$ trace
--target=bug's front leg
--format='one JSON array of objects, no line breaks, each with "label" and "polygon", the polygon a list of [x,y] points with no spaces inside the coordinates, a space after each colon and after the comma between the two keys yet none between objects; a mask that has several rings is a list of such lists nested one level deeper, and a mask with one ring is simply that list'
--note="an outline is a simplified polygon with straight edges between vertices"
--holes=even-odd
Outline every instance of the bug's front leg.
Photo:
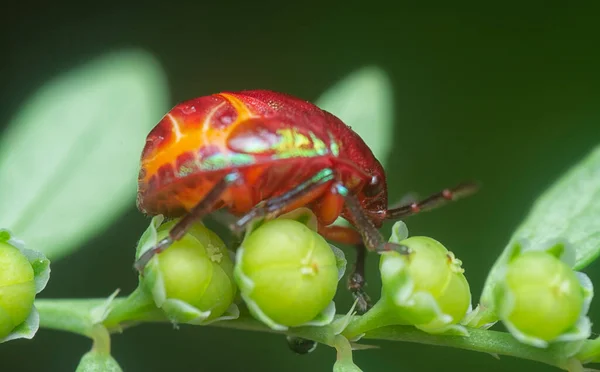
[{"label": "bug's front leg", "polygon": [[419,201],[413,200],[407,203],[403,203],[397,206],[393,206],[386,211],[386,219],[391,220],[398,220],[419,213],[435,209],[453,201],[472,195],[478,190],[479,186],[476,182],[466,182],[451,188],[445,189],[424,199]]},{"label": "bug's front leg", "polygon": [[366,256],[366,248],[363,242],[361,234],[356,230],[350,227],[334,225],[328,226],[319,226],[319,233],[324,237],[329,240],[345,244],[353,245],[356,250],[356,255],[354,267],[348,276],[348,281],[347,286],[357,303],[357,312],[362,314],[369,310],[372,305],[370,298],[365,290],[366,280],[365,270]]},{"label": "bug's front leg", "polygon": [[144,268],[154,255],[161,253],[174,243],[173,242],[182,239],[195,222],[201,219],[209,213],[213,207],[219,200],[228,187],[241,179],[240,173],[234,172],[226,175],[219,180],[199,203],[173,226],[169,232],[169,235],[160,241],[154,246],[142,254],[134,264],[135,269],[142,274]]}]

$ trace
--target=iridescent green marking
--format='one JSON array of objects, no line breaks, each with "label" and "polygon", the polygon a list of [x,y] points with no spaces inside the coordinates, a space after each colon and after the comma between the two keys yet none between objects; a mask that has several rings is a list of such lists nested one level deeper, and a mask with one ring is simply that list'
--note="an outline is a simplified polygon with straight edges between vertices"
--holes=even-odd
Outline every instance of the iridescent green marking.
[{"label": "iridescent green marking", "polygon": [[349,194],[349,189],[344,186],[340,184],[336,184],[335,187],[338,194],[345,197],[346,196]]},{"label": "iridescent green marking", "polygon": [[338,143],[336,141],[334,137],[331,132],[328,132],[328,133],[330,140],[330,150],[333,155],[337,157],[338,155],[339,157],[339,151],[340,147]]},{"label": "iridescent green marking", "polygon": [[326,155],[329,151],[325,142],[315,136],[313,132],[309,132],[308,136],[294,129],[281,129],[276,132],[282,139],[272,149],[278,154],[273,157],[276,159],[283,159],[297,157],[312,157]]},{"label": "iridescent green marking", "polygon": [[219,170],[224,169],[228,167],[237,167],[251,164],[255,162],[254,156],[247,154],[234,153],[226,156],[226,155],[219,153],[217,153],[203,159],[200,163],[200,169],[206,171],[215,170]]},{"label": "iridescent green marking", "polygon": [[313,143],[313,147],[317,154],[322,155],[327,154],[328,150],[327,146],[324,141],[316,137],[312,131],[309,132],[309,133]]},{"label": "iridescent green marking", "polygon": [[315,183],[333,179],[334,174],[333,170],[329,168],[325,168],[320,171],[314,175],[311,179],[314,183]]}]

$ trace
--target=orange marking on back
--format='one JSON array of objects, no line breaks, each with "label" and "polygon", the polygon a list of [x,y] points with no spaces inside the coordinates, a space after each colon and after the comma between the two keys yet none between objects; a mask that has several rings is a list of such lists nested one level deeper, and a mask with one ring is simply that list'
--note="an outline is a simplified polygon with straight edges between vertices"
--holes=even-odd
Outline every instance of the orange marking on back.
[{"label": "orange marking on back", "polygon": [[226,102],[227,101],[223,101],[212,109],[207,115],[203,122],[202,127],[201,125],[202,131],[202,135],[203,143],[205,144],[209,144],[210,142],[209,143],[208,133],[211,127],[210,123],[214,115]]},{"label": "orange marking on back", "polygon": [[172,125],[172,132],[174,133],[175,137],[175,142],[179,142],[181,138],[185,136],[182,132],[181,132],[179,123],[175,117],[170,113],[169,112],[166,116],[168,117]]},{"label": "orange marking on back", "polygon": [[253,113],[244,102],[235,96],[227,93],[221,93],[217,94],[221,96],[228,101],[231,106],[235,109],[238,115],[236,122],[242,122],[249,119],[254,118],[258,116]]}]

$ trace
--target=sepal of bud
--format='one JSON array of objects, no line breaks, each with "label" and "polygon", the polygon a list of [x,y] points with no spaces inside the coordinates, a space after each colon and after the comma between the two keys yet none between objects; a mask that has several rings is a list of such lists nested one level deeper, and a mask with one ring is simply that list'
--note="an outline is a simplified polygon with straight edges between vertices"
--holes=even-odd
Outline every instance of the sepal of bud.
[{"label": "sepal of bud", "polygon": [[308,208],[300,208],[269,221],[261,220],[253,221],[246,231],[244,239],[237,251],[234,273],[242,297],[252,315],[271,328],[277,330],[286,330],[290,327],[327,325],[333,321],[336,309],[333,300],[339,280],[344,274],[346,263],[343,252],[327,243],[325,239],[317,233],[316,216]]},{"label": "sepal of bud", "polygon": [[50,271],[50,262],[43,253],[25,248],[23,242],[11,236],[8,230],[0,229],[0,343],[21,338],[32,339],[39,327],[39,315],[34,305],[35,296],[44,289],[49,279]]},{"label": "sepal of bud", "polygon": [[[166,250],[152,258],[145,268],[140,280],[147,292],[151,293],[156,306],[163,310],[168,319],[175,323],[183,323],[200,325],[222,320],[238,318],[239,310],[234,302],[237,290],[233,277],[233,264],[230,253],[221,239],[198,221],[183,238],[175,242]],[[161,215],[154,217],[139,241],[136,257],[138,257],[166,236],[177,220],[165,221]]]},{"label": "sepal of bud", "polygon": [[564,341],[577,341],[587,339],[591,334],[591,322],[587,315],[593,295],[592,281],[583,273],[574,271],[572,267],[574,260],[574,250],[567,242],[553,241],[542,244],[531,245],[525,240],[513,245],[507,252],[507,259],[497,272],[497,281],[493,294],[495,308],[500,319],[515,338],[524,343],[545,349],[551,342]]}]

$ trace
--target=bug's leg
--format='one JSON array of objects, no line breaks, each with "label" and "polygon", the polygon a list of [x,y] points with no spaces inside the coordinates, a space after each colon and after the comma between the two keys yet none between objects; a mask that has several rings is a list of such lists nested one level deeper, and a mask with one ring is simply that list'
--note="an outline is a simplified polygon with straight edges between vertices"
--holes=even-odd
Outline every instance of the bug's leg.
[{"label": "bug's leg", "polygon": [[372,306],[371,300],[364,288],[366,284],[365,266],[367,249],[363,243],[355,245],[356,253],[355,265],[348,279],[348,287],[356,300],[358,298],[357,309],[360,314],[363,314],[369,310]]},{"label": "bug's leg", "polygon": [[356,301],[358,298],[357,307],[358,313],[364,313],[372,306],[370,298],[364,289],[366,282],[365,270],[366,254],[366,248],[362,241],[362,237],[358,231],[350,227],[334,225],[319,227],[319,233],[324,237],[329,240],[346,244],[353,245],[356,250],[356,257],[354,266],[351,272],[349,273],[347,286]]},{"label": "bug's leg", "polygon": [[385,219],[396,220],[436,208],[442,206],[451,201],[454,201],[464,197],[469,196],[476,192],[478,188],[477,184],[473,183],[463,183],[453,188],[447,189],[432,195],[420,201],[413,202],[393,208],[387,210]]},{"label": "bug's leg", "polygon": [[134,266],[137,271],[142,272],[144,268],[153,256],[160,253],[166,249],[174,242],[182,238],[193,224],[204,217],[219,200],[226,189],[232,184],[236,182],[240,179],[240,175],[235,172],[226,175],[220,179],[200,202],[173,226],[169,232],[169,235],[160,241],[153,247],[143,253],[135,263]]},{"label": "bug's leg", "polygon": [[317,188],[326,184],[334,179],[334,175],[333,170],[327,168],[317,173],[311,178],[285,193],[276,197],[265,200],[240,218],[230,226],[231,230],[240,235],[250,222],[257,218],[268,218],[278,215],[283,209],[295,204],[303,198],[309,195]]},{"label": "bug's leg", "polygon": [[363,209],[358,198],[354,194],[350,193],[348,189],[340,183],[335,183],[332,190],[333,191],[344,197],[346,207],[352,218],[355,226],[362,236],[364,244],[367,250],[380,253],[393,250],[403,254],[409,254],[410,250],[406,246],[389,242],[386,242],[384,238],[375,226],[372,221]]}]

